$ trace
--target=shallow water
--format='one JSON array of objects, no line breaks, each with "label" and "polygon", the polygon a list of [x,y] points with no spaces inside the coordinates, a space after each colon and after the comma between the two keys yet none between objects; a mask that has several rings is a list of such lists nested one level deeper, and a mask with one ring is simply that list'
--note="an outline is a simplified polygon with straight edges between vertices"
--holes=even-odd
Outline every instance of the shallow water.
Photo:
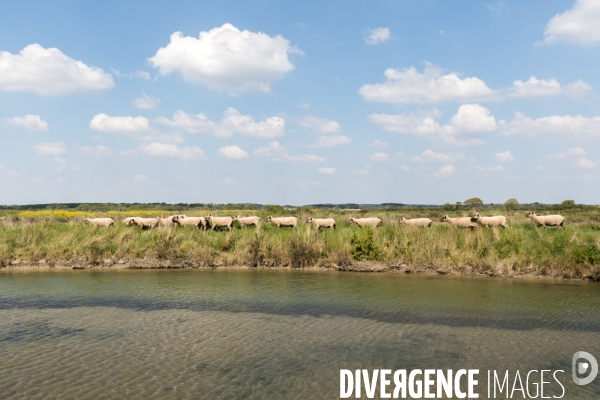
[{"label": "shallow water", "polygon": [[[588,386],[575,386],[571,379],[571,357],[576,351],[585,350],[600,359],[600,284],[582,283],[392,274],[247,270],[137,271],[84,271],[64,272],[0,272],[0,398],[63,398],[67,399],[138,398],[339,398],[339,369],[480,369],[480,398],[486,398],[487,369],[527,372],[533,369],[565,370],[560,377],[568,399],[600,398],[600,376]],[[551,395],[560,395],[561,390],[549,385]]]}]

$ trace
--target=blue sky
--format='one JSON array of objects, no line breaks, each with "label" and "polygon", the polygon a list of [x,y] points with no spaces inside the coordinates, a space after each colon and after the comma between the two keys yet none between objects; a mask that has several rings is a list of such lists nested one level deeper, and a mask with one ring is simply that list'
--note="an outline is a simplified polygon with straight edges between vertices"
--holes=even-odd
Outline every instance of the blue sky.
[{"label": "blue sky", "polygon": [[2,2],[0,27],[0,204],[67,202],[249,202],[269,204],[302,204],[330,202],[443,204],[476,196],[494,204],[513,197],[522,202],[558,202],[569,198],[581,203],[598,204],[600,175],[600,78],[600,0],[550,0],[525,2],[373,1],[283,2],[265,1],[177,2]]}]

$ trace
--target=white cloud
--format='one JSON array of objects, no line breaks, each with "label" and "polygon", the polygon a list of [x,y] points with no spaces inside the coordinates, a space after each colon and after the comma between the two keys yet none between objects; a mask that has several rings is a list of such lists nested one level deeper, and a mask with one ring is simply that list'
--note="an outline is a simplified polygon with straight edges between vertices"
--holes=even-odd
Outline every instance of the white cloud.
[{"label": "white cloud", "polygon": [[298,105],[301,108],[305,109],[309,109],[310,107],[309,103],[303,102]]},{"label": "white cloud", "polygon": [[321,135],[316,142],[307,146],[307,147],[312,148],[322,148],[333,147],[348,144],[352,142],[352,139],[349,137],[341,135],[337,135],[327,136]]},{"label": "white cloud", "polygon": [[569,115],[559,116],[558,115],[533,119],[517,111],[513,120],[509,122],[501,121],[500,128],[504,135],[517,135],[553,137],[562,139],[579,140],[596,139],[600,138],[600,117],[588,118],[580,115],[574,116]]},{"label": "white cloud", "polygon": [[455,171],[455,167],[451,164],[447,164],[435,172],[432,175],[434,179],[439,179],[453,175]]},{"label": "white cloud", "polygon": [[498,165],[490,167],[484,167],[478,166],[474,165],[476,166],[472,166],[471,169],[476,171],[484,173],[493,172],[499,172],[503,170],[503,166],[502,165]]},{"label": "white cloud", "polygon": [[182,141],[181,136],[176,134],[169,135],[163,134],[151,126],[147,118],[140,116],[136,117],[126,116],[112,117],[102,113],[94,116],[90,122],[89,129],[105,133],[119,134],[139,140],[144,141],[178,142]]},{"label": "white cloud", "polygon": [[282,162],[284,161],[294,163],[307,163],[311,164],[314,163],[325,162],[327,159],[314,155],[307,154],[299,156],[290,156],[286,148],[276,141],[271,141],[268,146],[257,149],[253,151],[253,154],[258,157],[263,157],[275,162]]},{"label": "white cloud", "polygon": [[590,160],[582,157],[577,160],[577,166],[581,167],[582,168],[591,168],[595,167],[596,164]]},{"label": "white cloud", "polygon": [[460,153],[449,155],[444,154],[435,152],[431,150],[425,150],[420,156],[416,156],[411,158],[412,162],[431,163],[446,163],[459,160],[465,157]]},{"label": "white cloud", "polygon": [[134,176],[134,181],[138,182],[139,183],[145,182],[149,179],[147,177],[141,174],[139,174]]},{"label": "white cloud", "polygon": [[577,0],[572,9],[560,14],[555,15],[548,23],[546,28],[544,42],[548,44],[552,44],[558,42],[563,42],[576,43],[586,45],[591,45],[600,42],[600,3],[596,0]]},{"label": "white cloud", "polygon": [[373,154],[373,155],[365,157],[366,159],[370,161],[377,162],[389,161],[392,159],[391,158],[388,154],[380,152],[377,152]]},{"label": "white cloud", "polygon": [[563,160],[567,158],[565,154],[563,153],[557,153],[555,154],[551,154],[544,157],[546,160],[553,161]]},{"label": "white cloud", "polygon": [[381,141],[377,139],[374,139],[371,143],[367,143],[368,148],[369,147],[380,148],[385,148],[389,147],[389,143],[384,141]]},{"label": "white cloud", "polygon": [[157,107],[160,102],[159,98],[154,98],[149,96],[145,93],[143,92],[141,96],[137,98],[132,101],[132,105],[137,108],[142,109],[153,109]]},{"label": "white cloud", "polygon": [[112,150],[109,148],[101,145],[101,146],[94,147],[90,147],[86,146],[78,147],[79,152],[85,155],[86,155],[97,158],[104,158],[112,156],[113,154]]},{"label": "white cloud", "polygon": [[513,162],[514,160],[514,158],[509,150],[505,152],[499,152],[494,154],[495,159],[499,161],[500,162]]},{"label": "white cloud", "polygon": [[131,79],[132,78],[138,78],[146,80],[151,80],[151,74],[145,71],[136,70],[133,72],[128,74],[126,73],[121,73],[120,71],[110,68],[113,73],[113,74],[119,77],[123,77]]},{"label": "white cloud", "polygon": [[587,153],[580,147],[575,147],[577,148],[572,148],[566,151],[567,155],[577,157],[583,156]]},{"label": "white cloud", "polygon": [[38,44],[32,44],[27,46],[17,54],[4,51],[0,51],[0,90],[10,92],[34,92],[43,96],[55,96],[67,94],[73,92],[105,90],[114,87],[114,82],[112,76],[104,72],[101,68],[91,67],[80,61],[75,60],[65,55],[57,48],[44,48]]},{"label": "white cloud", "polygon": [[364,39],[367,45],[372,45],[382,43],[390,39],[391,36],[389,27],[377,27],[379,28],[368,29],[365,31],[365,35]]},{"label": "white cloud", "polygon": [[554,96],[562,94],[572,98],[581,100],[585,98],[588,93],[592,91],[592,86],[580,80],[565,86],[562,86],[555,78],[544,80],[537,79],[535,76],[531,76],[527,82],[520,80],[515,81],[512,87],[507,90],[508,97],[518,98],[521,97],[535,97]]},{"label": "white cloud", "polygon": [[358,92],[368,101],[401,104],[419,103],[424,104],[457,101],[463,102],[493,100],[501,99],[499,93],[489,88],[483,81],[476,77],[470,77],[461,79],[457,73],[450,73],[442,76],[442,69],[427,62],[422,75],[413,67],[400,70],[394,69],[387,69],[384,73],[388,81],[384,83],[363,85]]},{"label": "white cloud", "polygon": [[195,146],[193,147],[179,147],[175,144],[170,144],[155,142],[143,143],[136,149],[129,150],[124,153],[126,155],[132,155],[143,154],[155,157],[177,158],[189,160],[194,159],[206,159],[204,151],[200,148]]},{"label": "white cloud", "polygon": [[497,126],[495,119],[491,114],[489,110],[477,104],[466,104],[460,106],[457,112],[451,119],[449,124],[441,126],[435,119],[439,117],[439,113],[433,113],[433,116],[423,116],[407,113],[398,115],[378,114],[372,114],[367,117],[371,122],[378,125],[384,130],[390,132],[406,133],[455,146],[464,146],[484,144],[484,141],[472,136],[479,136],[484,135],[495,130]]},{"label": "white cloud", "polygon": [[328,175],[334,175],[336,172],[336,168],[329,168],[331,167],[325,168],[325,167],[323,168],[319,168],[317,171],[318,173]]},{"label": "white cloud", "polygon": [[56,156],[66,154],[67,150],[63,142],[46,142],[44,143],[40,143],[33,146],[32,149],[36,154],[41,155],[51,155]]},{"label": "white cloud", "polygon": [[248,115],[241,115],[237,109],[229,107],[225,112],[223,119],[219,122],[213,122],[208,117],[203,114],[188,114],[180,110],[175,112],[172,120],[162,117],[156,118],[154,121],[161,124],[182,129],[189,133],[205,133],[212,134],[217,137],[230,137],[236,132],[246,136],[260,138],[273,138],[281,136],[285,134],[285,121],[279,117],[269,117],[262,121],[256,122],[252,116]]},{"label": "white cloud", "polygon": [[248,157],[248,153],[236,145],[230,145],[232,146],[227,146],[223,147],[218,150],[218,154],[230,159],[240,160],[249,158]]},{"label": "white cloud", "polygon": [[305,117],[299,121],[299,125],[306,128],[322,133],[338,133],[341,127],[339,123],[335,121],[323,118],[319,118],[310,115]]},{"label": "white cloud", "polygon": [[151,66],[159,69],[161,75],[166,76],[178,70],[185,81],[201,84],[213,90],[225,90],[232,94],[243,92],[269,92],[271,83],[282,78],[294,68],[288,57],[291,53],[303,53],[296,48],[290,45],[289,41],[280,35],[273,37],[261,32],[241,31],[233,25],[226,23],[207,32],[202,31],[198,38],[185,36],[180,32],[173,33],[167,46],[159,49],[154,56],[148,59]]},{"label": "white cloud", "polygon": [[365,176],[370,175],[370,172],[368,170],[362,169],[358,169],[356,170],[352,170],[350,173],[353,175],[360,175]]},{"label": "white cloud", "polygon": [[541,171],[545,169],[543,166],[539,165],[537,165],[537,166],[533,168],[533,169],[537,171]]},{"label": "white cloud", "polygon": [[48,130],[48,125],[46,121],[42,120],[39,115],[34,115],[28,114],[22,117],[17,117],[7,118],[4,120],[6,125],[17,127],[22,127],[29,131],[44,131]]}]

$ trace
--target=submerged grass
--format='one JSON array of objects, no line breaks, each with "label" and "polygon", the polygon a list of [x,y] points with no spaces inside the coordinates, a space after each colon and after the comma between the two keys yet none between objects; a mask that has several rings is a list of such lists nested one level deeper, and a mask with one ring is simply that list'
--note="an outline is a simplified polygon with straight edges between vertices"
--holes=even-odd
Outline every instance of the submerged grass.
[{"label": "submerged grass", "polygon": [[[358,261],[367,261],[410,271],[437,271],[443,273],[485,273],[491,275],[539,275],[600,280],[600,226],[597,215],[579,215],[567,220],[565,230],[546,228],[538,229],[520,213],[509,214],[509,226],[507,230],[484,228],[472,231],[453,228],[437,221],[429,228],[409,228],[396,222],[398,215],[388,213],[380,216],[385,222],[378,228],[362,228],[347,223],[348,216],[336,215],[339,229],[318,231],[300,221],[297,229],[277,228],[272,224],[262,223],[257,230],[252,227],[227,231],[201,231],[192,227],[178,227],[143,230],[118,223],[110,228],[96,227],[84,224],[81,216],[71,217],[60,214],[21,218],[7,217],[0,219],[0,267],[22,262],[36,263],[42,260],[52,265],[62,263],[101,264],[107,260],[158,260],[186,266],[207,266],[232,265],[305,267],[317,265],[335,268],[348,266]],[[117,221],[124,216],[116,212],[107,214]],[[436,221],[442,213],[429,216]]]}]

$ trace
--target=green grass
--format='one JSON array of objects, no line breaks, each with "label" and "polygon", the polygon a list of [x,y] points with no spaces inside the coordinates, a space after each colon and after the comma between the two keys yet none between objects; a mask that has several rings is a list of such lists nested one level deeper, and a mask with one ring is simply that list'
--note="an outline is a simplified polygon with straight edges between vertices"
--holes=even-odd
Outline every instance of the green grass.
[{"label": "green grass", "polygon": [[[48,263],[76,263],[99,264],[105,259],[130,261],[144,259],[192,266],[211,265],[236,265],[304,267],[318,265],[325,267],[347,266],[356,261],[367,261],[389,265],[400,265],[409,270],[426,270],[455,273],[486,273],[492,275],[543,275],[560,277],[600,279],[600,226],[597,210],[560,212],[567,217],[565,229],[546,228],[536,229],[533,223],[524,217],[524,212],[502,213],[509,218],[508,230],[483,228],[473,231],[453,228],[438,221],[442,214],[457,216],[468,212],[445,212],[439,209],[421,209],[416,213],[381,212],[366,216],[378,216],[385,221],[379,228],[362,228],[347,223],[349,215],[327,210],[313,211],[312,216],[335,216],[339,229],[317,231],[300,221],[297,230],[286,228],[277,229],[273,224],[262,223],[258,230],[251,227],[229,231],[202,231],[189,227],[178,227],[142,230],[136,227],[126,227],[120,223],[108,228],[95,227],[84,224],[80,218],[54,217],[0,218],[0,266],[5,266],[17,260],[28,263],[35,263],[43,259]],[[431,228],[409,228],[396,222],[400,215],[429,217],[435,220]],[[309,214],[297,215],[302,222]],[[500,213],[486,210],[485,215]]]}]

